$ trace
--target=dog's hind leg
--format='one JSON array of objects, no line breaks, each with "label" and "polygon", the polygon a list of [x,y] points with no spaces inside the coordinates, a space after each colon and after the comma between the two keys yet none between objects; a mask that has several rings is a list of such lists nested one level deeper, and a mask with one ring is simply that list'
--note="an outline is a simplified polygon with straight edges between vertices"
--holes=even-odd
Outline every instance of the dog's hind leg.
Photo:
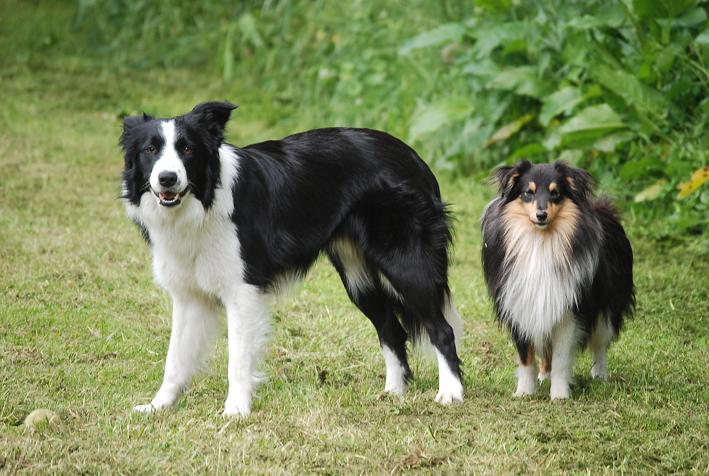
[{"label": "dog's hind leg", "polygon": [[384,293],[378,290],[366,291],[351,298],[357,306],[370,320],[376,328],[386,368],[386,377],[384,391],[391,394],[402,395],[407,391],[408,383],[412,377],[412,373],[407,358],[406,344],[407,334],[399,322],[394,312],[391,301]]},{"label": "dog's hind leg", "polygon": [[604,316],[600,316],[594,330],[591,335],[590,342],[590,346],[592,354],[592,363],[591,374],[592,378],[604,380],[608,379],[607,358],[607,351],[615,335],[613,328],[609,319]]},{"label": "dog's hind leg", "polygon": [[261,379],[258,369],[258,362],[264,350],[270,331],[270,317],[268,309],[267,298],[258,287],[247,284],[240,285],[232,299],[225,302],[227,313],[228,343],[228,377],[229,387],[224,409],[224,416],[238,415],[244,417],[250,414],[251,409],[252,393],[256,385]]},{"label": "dog's hind leg", "polygon": [[149,413],[173,405],[189,384],[193,376],[204,367],[213,347],[214,339],[220,328],[217,302],[212,298],[197,292],[188,291],[172,292],[173,302],[172,329],[167,355],[163,383],[150,404],[134,406],[134,412]]},{"label": "dog's hind leg", "polygon": [[446,273],[426,269],[425,264],[414,255],[402,252],[389,255],[388,259],[380,259],[381,273],[386,276],[390,286],[397,291],[398,302],[403,309],[402,315],[405,326],[416,342],[422,340],[426,334],[435,351],[439,373],[439,390],[434,400],[444,405],[463,400],[460,363],[455,343],[461,339],[459,335],[462,330],[462,321],[449,299],[449,295],[445,284],[437,284],[429,279],[437,274],[444,276]]},{"label": "dog's hind leg", "polygon": [[350,241],[339,240],[330,245],[328,252],[330,259],[340,276],[350,299],[371,322],[376,328],[386,368],[385,392],[398,395],[404,395],[412,375],[407,359],[406,344],[407,334],[399,322],[394,311],[395,291],[388,283],[383,285],[383,280],[373,273],[358,249],[354,248]]},{"label": "dog's hind leg", "polygon": [[435,349],[437,359],[439,375],[439,389],[434,401],[445,405],[463,401],[463,391],[461,379],[460,361],[456,351],[454,330],[444,317],[443,312],[432,309],[429,318],[424,320],[423,324]]}]

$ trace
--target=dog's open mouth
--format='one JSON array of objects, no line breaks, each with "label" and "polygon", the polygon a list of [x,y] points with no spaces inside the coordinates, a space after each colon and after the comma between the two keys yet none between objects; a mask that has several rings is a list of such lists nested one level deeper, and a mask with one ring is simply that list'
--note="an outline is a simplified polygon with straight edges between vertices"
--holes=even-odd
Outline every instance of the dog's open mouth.
[{"label": "dog's open mouth", "polygon": [[153,191],[158,200],[160,205],[167,207],[172,207],[180,204],[182,198],[186,192],[186,190],[182,192],[166,191],[157,192]]}]

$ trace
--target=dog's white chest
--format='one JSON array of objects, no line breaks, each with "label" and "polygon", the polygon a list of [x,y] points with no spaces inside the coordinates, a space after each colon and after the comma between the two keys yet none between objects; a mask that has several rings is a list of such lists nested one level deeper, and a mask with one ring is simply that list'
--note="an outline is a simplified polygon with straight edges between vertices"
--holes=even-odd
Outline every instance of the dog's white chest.
[{"label": "dog's white chest", "polygon": [[527,232],[513,236],[514,243],[508,242],[505,263],[506,280],[502,288],[501,301],[504,319],[511,324],[519,334],[539,345],[551,336],[552,330],[575,305],[582,286],[590,284],[596,265],[593,254],[583,257],[573,257],[568,243],[562,242],[560,236],[550,233]]},{"label": "dog's white chest", "polygon": [[233,287],[240,283],[243,275],[243,264],[239,255],[240,249],[235,227],[231,221],[226,220],[208,224],[198,230],[163,230],[152,234],[154,252],[153,263],[155,277],[159,284],[168,290],[187,289],[194,289],[223,299],[233,291]]}]

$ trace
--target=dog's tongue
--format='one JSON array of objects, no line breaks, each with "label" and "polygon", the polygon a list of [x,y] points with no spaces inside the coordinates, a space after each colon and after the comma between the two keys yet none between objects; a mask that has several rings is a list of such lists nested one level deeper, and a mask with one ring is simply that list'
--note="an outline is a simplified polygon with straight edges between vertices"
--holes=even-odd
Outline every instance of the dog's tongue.
[{"label": "dog's tongue", "polygon": [[159,196],[161,200],[171,201],[171,200],[175,199],[175,198],[177,194],[173,192],[165,191],[167,192],[161,192],[160,191]]}]

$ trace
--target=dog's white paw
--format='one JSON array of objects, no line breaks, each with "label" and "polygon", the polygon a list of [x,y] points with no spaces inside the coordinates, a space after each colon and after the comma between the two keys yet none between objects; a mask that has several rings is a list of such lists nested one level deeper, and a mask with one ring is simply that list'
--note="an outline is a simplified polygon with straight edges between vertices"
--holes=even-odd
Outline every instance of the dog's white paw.
[{"label": "dog's white paw", "polygon": [[537,379],[539,383],[541,383],[549,379],[550,377],[550,373],[548,372],[544,372],[540,371],[538,374]]},{"label": "dog's white paw", "polygon": [[514,396],[519,397],[529,396],[535,393],[537,389],[537,368],[533,365],[528,366],[520,366],[517,371],[517,388]]},{"label": "dog's white paw", "polygon": [[570,398],[571,394],[570,388],[567,383],[556,383],[552,382],[550,392],[550,396],[551,400],[561,400]]},{"label": "dog's white paw", "polygon": [[132,408],[133,412],[145,414],[150,414],[156,412],[158,409],[150,403],[148,404],[137,405]]},{"label": "dog's white paw", "polygon": [[606,366],[598,363],[593,363],[591,370],[591,375],[593,379],[598,379],[604,381],[608,379],[608,370]]},{"label": "dog's white paw", "polygon": [[515,397],[527,397],[530,395],[534,395],[537,391],[537,383],[533,380],[528,380],[522,381],[521,379],[517,383],[517,389],[514,394]]},{"label": "dog's white paw", "polygon": [[444,388],[440,388],[434,400],[438,403],[444,405],[449,405],[455,403],[461,403],[463,400],[463,390],[462,385],[457,381],[455,385],[451,382]]},{"label": "dog's white paw", "polygon": [[246,418],[251,412],[251,399],[247,396],[243,396],[239,397],[228,397],[225,403],[223,415],[225,417],[235,417]]},{"label": "dog's white paw", "polygon": [[407,391],[407,384],[403,381],[393,382],[389,382],[388,379],[385,385],[384,392],[393,395],[399,396],[403,396]]}]

